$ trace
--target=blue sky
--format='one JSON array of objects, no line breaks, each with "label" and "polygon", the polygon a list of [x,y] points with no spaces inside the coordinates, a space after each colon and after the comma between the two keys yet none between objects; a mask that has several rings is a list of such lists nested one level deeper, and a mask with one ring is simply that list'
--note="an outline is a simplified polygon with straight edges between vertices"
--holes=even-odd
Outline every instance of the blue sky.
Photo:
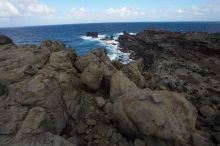
[{"label": "blue sky", "polygon": [[220,21],[220,0],[91,0],[25,0],[0,0],[0,27],[26,26],[39,25],[65,24],[80,23],[112,22],[138,22],[142,21],[146,22],[159,21]]}]

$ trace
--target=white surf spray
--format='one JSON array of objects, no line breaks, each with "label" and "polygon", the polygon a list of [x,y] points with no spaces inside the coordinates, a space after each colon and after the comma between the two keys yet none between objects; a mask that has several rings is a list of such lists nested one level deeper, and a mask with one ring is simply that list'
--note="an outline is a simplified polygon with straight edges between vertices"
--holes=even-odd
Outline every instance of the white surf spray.
[{"label": "white surf spray", "polygon": [[[123,35],[123,32],[115,34],[113,34],[113,40],[110,40],[106,39],[106,36],[108,35],[98,35],[98,38],[94,38],[86,36],[82,36],[81,39],[83,39],[85,41],[94,41],[99,42],[101,46],[104,46],[107,50],[108,54],[107,54],[111,60],[118,60],[124,64],[126,64],[132,61],[133,60],[129,58],[130,54],[131,53],[125,53],[121,51],[120,52],[119,42],[117,41],[119,36],[119,35]],[[131,33],[131,35],[134,35],[134,33]]]}]

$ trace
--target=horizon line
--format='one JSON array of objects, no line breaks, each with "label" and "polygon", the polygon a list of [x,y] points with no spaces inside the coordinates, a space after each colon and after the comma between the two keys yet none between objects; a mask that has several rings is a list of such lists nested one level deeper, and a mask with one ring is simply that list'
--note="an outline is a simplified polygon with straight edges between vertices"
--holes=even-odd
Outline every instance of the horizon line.
[{"label": "horizon line", "polygon": [[54,26],[69,25],[80,25],[95,24],[102,24],[117,23],[220,23],[220,20],[216,21],[211,21],[207,20],[209,21],[132,21],[134,22],[130,21],[126,22],[127,21],[123,22],[94,22],[78,23],[65,23],[61,24],[63,23],[57,24],[48,24],[42,25],[44,24],[40,25],[32,25],[16,26],[0,27],[0,29],[14,28],[18,28],[33,27],[39,27]]}]

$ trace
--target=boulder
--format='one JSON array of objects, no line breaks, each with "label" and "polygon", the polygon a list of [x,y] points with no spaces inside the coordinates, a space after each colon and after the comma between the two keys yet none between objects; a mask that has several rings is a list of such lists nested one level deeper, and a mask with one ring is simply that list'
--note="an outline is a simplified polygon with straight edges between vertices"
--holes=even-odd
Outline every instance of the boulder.
[{"label": "boulder", "polygon": [[101,66],[93,63],[92,63],[86,68],[85,69],[81,75],[81,78],[80,76],[82,83],[83,83],[89,87],[90,89],[95,90],[99,89],[102,81],[103,73]]},{"label": "boulder", "polygon": [[55,78],[46,76],[40,74],[31,79],[31,80],[24,85],[20,87],[18,88],[20,88],[12,97],[12,101],[16,103],[21,105],[34,107],[35,106],[39,106],[45,109],[45,112],[50,116],[52,121],[51,121],[50,125],[52,126],[53,132],[58,134],[62,131],[65,126],[66,128],[67,120],[67,113],[65,103],[62,96],[62,92],[59,84]]},{"label": "boulder", "polygon": [[87,36],[94,38],[98,38],[98,33],[96,32],[87,32],[86,35]]},{"label": "boulder", "polygon": [[126,66],[122,68],[122,70],[127,77],[132,81],[140,88],[144,88],[145,86],[145,79],[143,75],[141,73],[143,69],[143,61],[139,61],[141,60],[143,59],[141,59],[136,61],[132,63],[131,63]]},{"label": "boulder", "polygon": [[29,78],[38,72],[38,70],[42,68],[48,61],[50,55],[48,50],[46,49],[40,49],[38,53],[35,53],[35,49],[37,49],[37,46],[29,45],[24,45],[18,46],[12,45],[10,48],[1,50],[0,58],[1,62],[0,63],[0,82],[4,83],[6,85],[19,82],[26,78]]},{"label": "boulder", "polygon": [[74,65],[75,65],[78,70],[82,72],[83,72],[86,67],[91,63],[98,64],[100,63],[100,59],[95,55],[91,53],[90,53],[85,56],[78,58],[77,59]]},{"label": "boulder", "polygon": [[73,50],[63,50],[61,51],[55,52],[50,55],[50,59],[49,61],[51,66],[55,68],[55,70],[63,70],[68,71],[77,72],[75,68],[73,67],[72,62],[76,59],[76,55],[75,55]]},{"label": "boulder", "polygon": [[111,101],[115,101],[116,98],[122,95],[128,91],[132,88],[137,88],[135,84],[127,78],[125,74],[120,71],[117,71],[117,72],[113,74],[110,82],[110,95]]},{"label": "boulder", "polygon": [[186,143],[189,139],[195,128],[196,116],[195,110],[193,106],[183,97],[179,94],[167,91],[154,91],[143,89],[131,89],[127,93],[117,98],[113,105],[112,110],[112,119],[121,131],[123,133],[131,137],[144,139],[147,145],[158,146],[178,146]]},{"label": "boulder", "polygon": [[59,136],[51,134],[52,133],[47,132],[45,133],[43,133],[29,138],[25,139],[22,141],[13,143],[13,144],[10,145],[12,146],[74,146],[76,145],[72,144],[63,138]]},{"label": "boulder", "polygon": [[40,46],[40,49],[46,49],[50,51],[51,52],[55,52],[60,51],[65,49],[65,44],[64,46],[63,42],[59,41],[55,41],[47,40],[45,41],[43,41]]},{"label": "boulder", "polygon": [[43,108],[39,107],[35,107],[31,109],[25,119],[20,129],[17,133],[14,140],[19,141],[28,137],[29,137],[48,131],[50,131],[50,122],[51,122],[47,114],[44,110]]},{"label": "boulder", "polygon": [[0,35],[0,45],[9,44],[13,43],[13,41],[8,37],[4,35]]}]

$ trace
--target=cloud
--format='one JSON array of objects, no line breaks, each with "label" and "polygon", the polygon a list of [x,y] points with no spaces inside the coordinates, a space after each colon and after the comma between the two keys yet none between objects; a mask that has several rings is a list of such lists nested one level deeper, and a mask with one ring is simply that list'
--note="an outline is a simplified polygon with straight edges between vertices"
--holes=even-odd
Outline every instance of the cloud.
[{"label": "cloud", "polygon": [[118,15],[122,17],[129,16],[141,16],[145,15],[145,13],[139,9],[137,8],[129,8],[125,6],[123,7],[116,9],[118,8],[109,8],[105,11],[110,15]]},{"label": "cloud", "polygon": [[13,3],[9,0],[0,0],[0,19],[7,19],[21,15],[20,14],[20,12],[19,11]]},{"label": "cloud", "polygon": [[23,17],[30,16],[33,14],[45,14],[42,16],[47,16],[52,14],[55,11],[47,5],[42,3],[40,0],[0,0],[0,18],[3,19],[10,19],[20,16],[18,17]]},{"label": "cloud", "polygon": [[33,3],[35,4],[31,4],[27,6],[27,10],[30,12],[42,14],[51,14],[53,11],[53,9],[52,9],[48,6],[44,4],[38,3]]}]

